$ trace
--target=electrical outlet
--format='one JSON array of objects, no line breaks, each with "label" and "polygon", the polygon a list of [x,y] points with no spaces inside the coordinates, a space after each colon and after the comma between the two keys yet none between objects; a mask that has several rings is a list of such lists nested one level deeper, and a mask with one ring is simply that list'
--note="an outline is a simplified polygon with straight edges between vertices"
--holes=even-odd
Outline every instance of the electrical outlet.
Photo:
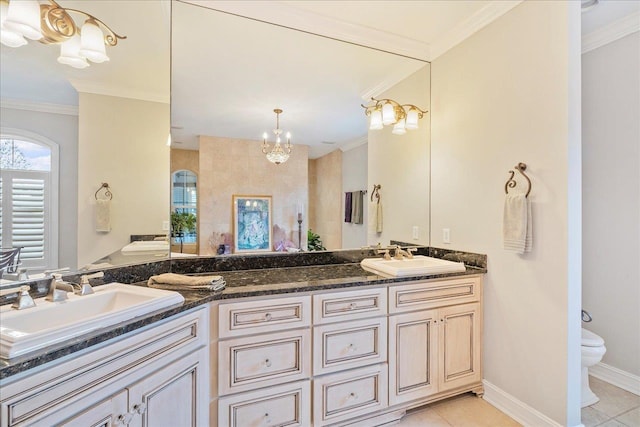
[{"label": "electrical outlet", "polygon": [[448,228],[443,228],[442,231],[442,239],[443,243],[448,244],[450,244],[451,243],[450,238],[450,229]]},{"label": "electrical outlet", "polygon": [[170,225],[169,221],[163,221],[162,224],[162,230],[165,231],[169,231],[170,227]]},{"label": "electrical outlet", "polygon": [[419,238],[419,227],[417,226],[413,226],[412,229],[412,237],[414,240],[418,240]]}]

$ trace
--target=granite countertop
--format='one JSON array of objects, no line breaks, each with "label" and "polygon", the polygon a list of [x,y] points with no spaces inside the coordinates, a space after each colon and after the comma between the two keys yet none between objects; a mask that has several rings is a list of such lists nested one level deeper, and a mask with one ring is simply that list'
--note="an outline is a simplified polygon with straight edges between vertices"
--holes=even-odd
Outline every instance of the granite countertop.
[{"label": "granite countertop", "polygon": [[[8,360],[0,359],[0,381],[29,369],[63,357],[149,325],[169,317],[215,300],[231,299],[263,295],[271,295],[303,292],[350,287],[379,285],[420,280],[486,273],[486,268],[466,265],[466,272],[401,278],[387,278],[363,270],[358,263],[341,264],[231,271],[219,271],[209,274],[218,274],[223,276],[227,284],[225,290],[217,292],[197,291],[180,291],[186,300],[179,306],[173,307],[73,338],[63,343]],[[146,282],[137,282],[132,285],[146,286]]]}]

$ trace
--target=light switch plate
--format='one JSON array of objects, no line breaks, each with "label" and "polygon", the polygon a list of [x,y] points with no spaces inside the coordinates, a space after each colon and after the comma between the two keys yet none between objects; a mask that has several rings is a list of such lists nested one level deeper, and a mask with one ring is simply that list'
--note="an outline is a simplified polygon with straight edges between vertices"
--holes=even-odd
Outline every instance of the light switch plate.
[{"label": "light switch plate", "polygon": [[450,238],[450,229],[448,228],[443,228],[442,231],[442,239],[443,243],[448,244],[450,244],[451,243]]}]

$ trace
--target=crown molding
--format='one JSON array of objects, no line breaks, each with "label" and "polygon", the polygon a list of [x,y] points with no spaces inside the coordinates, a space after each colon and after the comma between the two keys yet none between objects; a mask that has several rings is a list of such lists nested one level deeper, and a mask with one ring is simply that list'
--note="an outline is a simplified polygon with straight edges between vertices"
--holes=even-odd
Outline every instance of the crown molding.
[{"label": "crown molding", "polygon": [[370,102],[372,97],[378,97],[382,94],[410,76],[418,70],[411,70],[407,71],[399,70],[391,70],[385,79],[379,82],[373,87],[360,94],[361,98],[366,102],[364,103]]},{"label": "crown molding", "polygon": [[74,88],[79,92],[133,99],[168,104],[170,103],[170,97],[169,93],[164,94],[156,92],[143,91],[122,86],[117,86],[101,84],[91,83],[73,79],[68,80]]},{"label": "crown molding", "polygon": [[368,143],[368,135],[364,135],[362,136],[357,138],[346,142],[339,147],[342,152],[345,152],[366,144]]},{"label": "crown molding", "polygon": [[424,61],[429,61],[429,44],[393,34],[383,31],[327,17],[275,1],[270,2],[266,6],[264,1],[192,0],[178,0],[183,3],[187,3],[236,15],[282,26],[331,38]]},{"label": "crown molding", "polygon": [[629,15],[601,28],[583,36],[582,39],[582,54],[583,54],[617,40],[635,32],[640,31],[640,12],[635,12]]},{"label": "crown molding", "polygon": [[462,21],[431,44],[431,55],[429,59],[432,61],[457,45],[495,20],[520,4],[524,0],[510,0],[506,1],[493,1],[469,17]]},{"label": "crown molding", "polygon": [[78,116],[78,106],[37,102],[14,99],[0,99],[0,107],[10,109],[30,111],[65,115]]}]

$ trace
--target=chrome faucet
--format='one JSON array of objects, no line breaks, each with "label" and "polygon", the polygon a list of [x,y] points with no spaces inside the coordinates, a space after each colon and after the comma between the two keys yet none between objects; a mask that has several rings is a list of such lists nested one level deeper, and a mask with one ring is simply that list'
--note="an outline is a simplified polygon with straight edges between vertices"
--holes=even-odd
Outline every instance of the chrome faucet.
[{"label": "chrome faucet", "polygon": [[33,299],[29,293],[30,287],[25,285],[20,287],[20,291],[18,294],[16,301],[12,304],[12,308],[19,310],[35,307],[36,305]]},{"label": "chrome faucet", "polygon": [[67,292],[74,292],[74,288],[72,284],[68,282],[62,281],[62,274],[53,274],[52,279],[49,286],[49,291],[45,299],[48,301],[55,302],[64,301],[68,299]]}]

